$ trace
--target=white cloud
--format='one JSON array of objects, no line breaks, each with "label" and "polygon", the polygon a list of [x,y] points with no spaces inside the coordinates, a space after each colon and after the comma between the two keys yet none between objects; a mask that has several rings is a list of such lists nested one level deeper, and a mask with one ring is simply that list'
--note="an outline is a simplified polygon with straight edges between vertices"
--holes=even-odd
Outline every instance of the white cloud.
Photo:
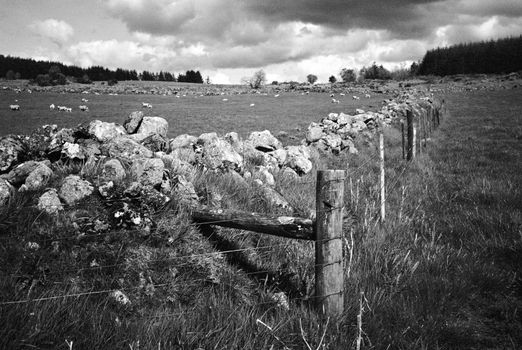
[{"label": "white cloud", "polygon": [[74,35],[74,31],[73,27],[64,21],[53,19],[47,19],[42,21],[36,21],[29,25],[29,28],[35,33],[49,39],[55,43],[59,46],[63,45],[66,42]]}]

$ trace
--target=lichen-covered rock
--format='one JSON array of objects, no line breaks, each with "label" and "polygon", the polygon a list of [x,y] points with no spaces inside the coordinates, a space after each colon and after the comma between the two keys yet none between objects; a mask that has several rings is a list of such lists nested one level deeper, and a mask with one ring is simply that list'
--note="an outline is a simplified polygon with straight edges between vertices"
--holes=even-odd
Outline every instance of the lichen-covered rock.
[{"label": "lichen-covered rock", "polygon": [[314,123],[312,123],[308,128],[306,135],[306,138],[307,142],[311,143],[317,141],[322,137],[323,133],[323,132],[322,128],[318,125]]},{"label": "lichen-covered rock", "polygon": [[265,184],[271,187],[275,187],[275,181],[274,177],[270,172],[268,168],[264,166],[259,166],[255,168],[254,179],[258,179],[262,181]]},{"label": "lichen-covered rock", "polygon": [[167,152],[170,150],[169,140],[165,137],[158,134],[151,134],[144,139],[140,142],[141,144],[149,149],[154,152],[160,152],[158,151]]},{"label": "lichen-covered rock", "polygon": [[19,137],[10,135],[0,138],[0,173],[5,172],[12,168],[19,161],[19,157],[23,154],[24,147],[24,143]]},{"label": "lichen-covered rock", "polygon": [[122,136],[114,139],[102,145],[102,149],[106,155],[112,158],[121,158],[127,160],[132,160],[138,158],[150,158],[153,156],[153,152],[144,146],[138,143],[138,142],[127,137]]},{"label": "lichen-covered rock", "polygon": [[47,213],[51,215],[55,214],[64,209],[58,195],[56,189],[50,189],[40,196],[37,206],[38,209]]},{"label": "lichen-covered rock", "polygon": [[9,199],[14,191],[14,187],[6,180],[0,178],[0,206],[2,206],[8,203]]},{"label": "lichen-covered rock", "polygon": [[95,121],[90,122],[88,128],[88,133],[97,140],[101,142],[106,142],[118,137],[118,136],[125,135],[126,133],[125,129],[120,125],[114,123],[110,123],[97,120],[93,120]]},{"label": "lichen-covered rock", "polygon": [[310,160],[310,155],[309,151],[307,147],[302,145],[300,146],[290,146],[286,147],[287,153],[287,159],[285,165],[295,171],[300,175],[306,174],[311,171],[313,166]]},{"label": "lichen-covered rock", "polygon": [[226,168],[231,169],[240,169],[244,158],[233,148],[231,144],[222,139],[218,138],[215,133],[209,133],[207,134],[202,134],[198,139],[196,150],[196,161],[202,164],[209,169],[215,169],[219,168],[224,169]]},{"label": "lichen-covered rock", "polygon": [[170,140],[170,149],[173,150],[181,148],[186,148],[193,147],[193,145],[197,143],[198,138],[194,136],[186,134],[182,134]]},{"label": "lichen-covered rock", "polygon": [[68,205],[72,205],[81,200],[91,195],[94,189],[90,182],[83,180],[77,175],[68,175],[64,180],[60,189],[59,193],[59,197]]},{"label": "lichen-covered rock", "polygon": [[329,148],[334,151],[340,151],[341,147],[342,141],[341,137],[337,134],[329,134],[322,137],[322,138],[327,146]]},{"label": "lichen-covered rock", "polygon": [[284,149],[278,149],[276,150],[267,154],[276,160],[279,167],[284,166],[282,165],[286,162],[287,156],[287,151]]},{"label": "lichen-covered rock", "polygon": [[9,181],[13,186],[17,187],[21,186],[26,180],[30,173],[34,171],[40,164],[44,164],[48,167],[50,167],[50,161],[46,160],[41,162],[35,161],[27,161],[18,165],[12,169],[9,173],[1,175],[0,177]]},{"label": "lichen-covered rock", "polygon": [[265,130],[261,132],[252,132],[249,136],[248,140],[253,146],[256,149],[263,152],[268,152],[273,151],[277,149],[282,148],[282,143],[275,137],[271,134],[269,130]]},{"label": "lichen-covered rock", "polygon": [[137,180],[139,182],[144,185],[148,185],[153,186],[161,185],[165,168],[162,160],[157,158],[139,158],[134,160],[131,167],[131,171]]},{"label": "lichen-covered rock", "polygon": [[120,161],[116,159],[111,159],[104,163],[102,170],[101,176],[104,181],[111,181],[118,182],[125,178],[126,174],[125,170],[122,165]]},{"label": "lichen-covered rock", "polygon": [[27,151],[26,158],[36,160],[41,159],[46,156],[53,138],[56,133],[57,133],[58,129],[57,125],[53,124],[51,125],[45,125],[38,128],[33,131],[26,140],[26,145]]},{"label": "lichen-covered rock", "polygon": [[138,142],[153,134],[157,134],[162,136],[165,138],[167,137],[168,129],[168,122],[164,118],[158,117],[151,117],[145,116],[142,120],[136,132],[133,136],[139,138]]},{"label": "lichen-covered rock", "polygon": [[134,111],[127,117],[123,124],[123,126],[128,134],[132,134],[136,132],[141,123],[144,116],[143,112],[139,111]]},{"label": "lichen-covered rock", "polygon": [[66,157],[70,159],[75,159],[75,158],[79,159],[83,157],[83,155],[80,149],[80,145],[75,143],[65,142],[61,150],[61,153]]},{"label": "lichen-covered rock", "polygon": [[30,172],[20,190],[34,191],[40,189],[46,185],[53,174],[53,172],[44,162],[40,162],[34,170]]},{"label": "lichen-covered rock", "polygon": [[178,175],[175,179],[175,184],[174,191],[176,198],[178,202],[184,205],[191,206],[196,206],[199,202],[199,198],[192,183],[186,180],[184,176]]}]

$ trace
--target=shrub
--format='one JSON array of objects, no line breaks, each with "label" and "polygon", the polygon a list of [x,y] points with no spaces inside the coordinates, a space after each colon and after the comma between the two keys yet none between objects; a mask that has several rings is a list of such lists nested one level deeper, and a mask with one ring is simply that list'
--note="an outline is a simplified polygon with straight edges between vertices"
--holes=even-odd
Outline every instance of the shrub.
[{"label": "shrub", "polygon": [[38,86],[50,86],[51,84],[51,79],[49,75],[47,74],[38,74],[35,80]]}]

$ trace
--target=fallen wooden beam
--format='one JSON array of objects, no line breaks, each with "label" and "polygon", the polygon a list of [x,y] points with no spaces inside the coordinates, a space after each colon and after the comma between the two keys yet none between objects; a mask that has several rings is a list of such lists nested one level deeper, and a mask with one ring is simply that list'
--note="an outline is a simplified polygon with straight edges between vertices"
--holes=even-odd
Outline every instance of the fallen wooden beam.
[{"label": "fallen wooden beam", "polygon": [[289,238],[309,240],[315,240],[315,223],[310,219],[285,216],[261,216],[260,214],[228,209],[211,209],[204,207],[192,208],[192,219],[196,222],[202,224],[209,224],[245,230],[272,235]]}]

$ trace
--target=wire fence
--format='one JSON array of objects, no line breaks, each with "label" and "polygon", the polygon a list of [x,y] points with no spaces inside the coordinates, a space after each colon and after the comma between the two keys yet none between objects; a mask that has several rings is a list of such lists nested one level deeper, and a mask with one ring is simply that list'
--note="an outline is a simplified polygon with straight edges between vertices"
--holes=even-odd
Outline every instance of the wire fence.
[{"label": "wire fence", "polygon": [[[209,257],[219,255],[223,256],[248,252],[266,252],[276,248],[288,246],[288,242],[252,247],[243,247],[234,249],[222,250],[185,255],[179,255],[147,260],[143,264],[167,263],[176,268],[192,265],[194,259]],[[43,302],[61,299],[76,298],[115,293],[124,291],[128,292],[143,289],[145,286],[135,286],[133,287],[110,288],[57,295],[53,295],[15,300],[1,301],[0,306],[18,305],[23,304]],[[347,167],[345,177],[334,181],[350,181],[366,173],[371,174],[376,172],[376,162],[380,160],[380,156],[377,152],[368,156],[363,163],[354,168]],[[58,273],[73,273],[77,275],[87,271],[103,271],[129,265],[129,260],[105,265],[91,264],[87,266],[68,270],[65,266],[61,266]],[[397,189],[399,183],[411,166],[411,162],[406,162],[395,169],[395,174],[385,185],[385,193],[389,193]],[[107,235],[101,233],[72,236],[39,239],[38,242],[43,243],[67,240],[79,240],[91,238],[99,238]],[[183,223],[183,227],[197,227],[235,222],[241,222],[241,219],[229,219],[223,220],[216,220],[197,223]],[[271,269],[263,269],[254,271],[242,272],[246,276],[267,275],[279,273]],[[197,309],[183,311],[179,313],[170,313],[150,316],[153,318],[162,317],[180,317],[190,313],[199,312]],[[311,301],[319,298],[323,298],[344,292],[340,291],[336,293],[318,296],[295,297],[291,299],[295,302],[304,301]],[[157,284],[149,283],[147,287],[156,289],[172,286],[172,283],[161,283]],[[254,306],[258,306],[281,303],[280,299],[255,303]],[[334,239],[344,238],[342,231],[340,237],[315,240],[315,244],[330,241]],[[333,207],[320,211],[316,211],[317,214],[325,213],[344,208],[342,207]],[[195,284],[213,281],[208,278],[190,280]],[[308,264],[309,269],[333,264],[331,262],[322,264]],[[12,278],[24,277],[24,274],[11,274]],[[375,213],[371,215],[375,220],[379,213],[375,207]],[[252,233],[244,231],[236,234],[247,235]],[[63,281],[49,281],[47,283],[63,283]],[[299,183],[304,184],[316,183],[316,181],[304,182]],[[344,263],[344,259],[333,263]]]}]

